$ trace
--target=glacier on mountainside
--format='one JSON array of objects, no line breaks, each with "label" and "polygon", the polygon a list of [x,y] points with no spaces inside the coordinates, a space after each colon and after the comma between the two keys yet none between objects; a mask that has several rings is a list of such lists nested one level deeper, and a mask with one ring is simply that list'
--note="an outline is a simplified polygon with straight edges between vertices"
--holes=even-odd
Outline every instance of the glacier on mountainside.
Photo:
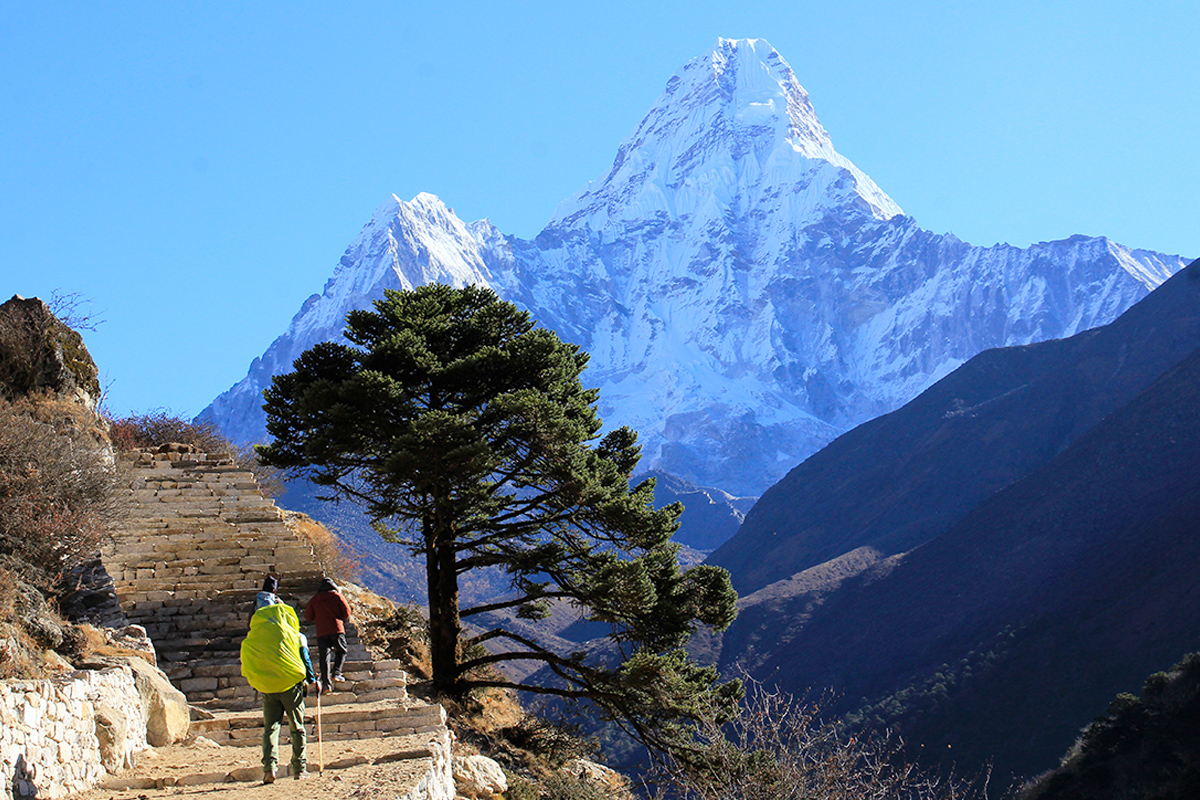
[{"label": "glacier on mountainside", "polygon": [[1185,264],[1183,258],[1127,248],[1103,238],[1077,236],[1024,248],[1001,245],[983,248],[924,230],[850,161],[835,151],[806,94],[781,56],[762,40],[719,40],[714,50],[677,71],[603,176],[560,204],[546,228],[531,241],[505,235],[486,221],[464,224],[432,194],[386,201],[347,250],[321,294],[309,297],[286,330],[251,367],[246,377],[201,412],[237,441],[258,441],[265,435],[260,392],[311,344],[340,336],[346,313],[382,296],[383,290],[434,282],[486,285],[592,355],[585,382],[600,389],[600,412],[608,426],[631,425],[644,441],[642,465],[742,495],[757,495],[841,432],[904,403],[983,349],[1067,336],[1110,321]]}]

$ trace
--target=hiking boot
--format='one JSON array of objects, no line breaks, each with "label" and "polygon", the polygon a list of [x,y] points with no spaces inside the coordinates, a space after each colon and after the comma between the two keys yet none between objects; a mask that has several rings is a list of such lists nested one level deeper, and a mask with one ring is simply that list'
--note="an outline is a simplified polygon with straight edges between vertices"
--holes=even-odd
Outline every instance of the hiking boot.
[{"label": "hiking boot", "polygon": [[334,675],[332,680],[335,682],[347,682],[347,679],[341,674]]},{"label": "hiking boot", "polygon": [[309,778],[309,773],[305,770],[296,771],[293,777],[296,780],[305,780]]},{"label": "hiking boot", "polygon": [[270,784],[274,783],[276,779],[273,771],[264,770],[263,779],[263,784]]}]

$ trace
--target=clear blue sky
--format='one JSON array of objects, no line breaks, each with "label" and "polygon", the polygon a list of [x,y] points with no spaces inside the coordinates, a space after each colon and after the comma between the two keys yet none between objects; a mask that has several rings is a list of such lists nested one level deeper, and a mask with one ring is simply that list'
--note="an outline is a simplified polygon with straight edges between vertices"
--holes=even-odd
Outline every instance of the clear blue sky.
[{"label": "clear blue sky", "polygon": [[764,37],[790,62],[839,151],[856,163],[925,228],[979,244],[1027,244],[1081,233],[1107,236],[1129,246],[1200,257],[1200,73],[1195,48],[1200,6],[1195,0],[938,2],[659,0],[655,2],[278,2],[80,2],[0,0],[0,295],[48,296],[53,289],[84,294],[105,323],[85,337],[109,385],[108,406],[116,415],[162,407],[190,416],[244,375],[250,362],[284,329],[307,295],[319,292],[346,247],[389,194],[436,193],[466,221],[488,216],[503,232],[532,238],[562,200],[602,173],[677,67],[710,49],[718,37]]}]

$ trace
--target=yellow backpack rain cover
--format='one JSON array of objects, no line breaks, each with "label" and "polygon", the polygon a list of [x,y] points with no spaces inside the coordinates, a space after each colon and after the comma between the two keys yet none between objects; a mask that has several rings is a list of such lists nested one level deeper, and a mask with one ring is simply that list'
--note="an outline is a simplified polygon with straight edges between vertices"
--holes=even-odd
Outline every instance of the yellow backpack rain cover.
[{"label": "yellow backpack rain cover", "polygon": [[278,603],[257,610],[251,620],[250,631],[241,645],[241,672],[253,688],[264,693],[275,693],[288,690],[305,679],[307,673],[300,655],[300,634],[298,617],[290,605]]}]

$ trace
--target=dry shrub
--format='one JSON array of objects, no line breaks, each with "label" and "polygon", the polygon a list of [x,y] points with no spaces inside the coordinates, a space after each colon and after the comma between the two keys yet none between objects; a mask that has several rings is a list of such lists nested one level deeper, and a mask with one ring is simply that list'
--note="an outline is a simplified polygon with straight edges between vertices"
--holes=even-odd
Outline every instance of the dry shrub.
[{"label": "dry shrub", "polygon": [[523,714],[515,723],[497,731],[496,736],[510,747],[526,751],[534,756],[544,765],[557,769],[572,759],[583,758],[590,759],[596,757],[599,744],[593,739],[584,735],[580,725],[546,715],[546,708],[537,713]]},{"label": "dry shrub", "polygon": [[90,624],[83,623],[64,626],[64,644],[58,648],[58,652],[74,662],[78,663],[92,656],[105,657],[137,657],[155,665],[154,653],[139,649],[121,646],[112,642],[105,632]]},{"label": "dry shrub", "polygon": [[96,445],[99,449],[98,456],[107,460],[111,444],[106,420],[77,401],[49,393],[40,392],[11,400],[9,406],[14,412],[51,427],[56,431]]},{"label": "dry shrub", "polygon": [[122,484],[109,454],[96,439],[91,428],[82,428],[69,402],[32,399],[15,402],[0,400],[0,565],[47,593],[51,591],[63,572],[95,553],[102,538],[125,507],[119,501]]},{"label": "dry shrub", "polygon": [[962,800],[986,796],[986,785],[978,792],[959,779],[925,773],[905,757],[902,743],[896,735],[849,735],[833,723],[821,720],[821,703],[808,703],[750,682],[745,700],[734,720],[719,719],[715,714],[703,714],[697,730],[697,749],[684,760],[669,760],[652,774],[657,797],[684,800],[915,800]]},{"label": "dry shrub", "polygon": [[560,772],[550,776],[545,780],[546,800],[627,800],[631,796],[628,791],[621,788],[606,786],[579,776],[564,772]]},{"label": "dry shrub", "polygon": [[291,511],[284,511],[284,519],[290,529],[310,544],[323,574],[338,581],[351,581],[356,579],[359,573],[359,562],[356,554],[350,546],[342,541],[325,526],[303,513]]},{"label": "dry shrub", "polygon": [[[0,592],[0,680],[32,677],[37,672],[35,661],[31,654],[38,649],[29,635],[20,623],[15,606],[15,593],[10,591]],[[6,586],[12,586],[17,578],[0,568],[0,583]]]},{"label": "dry shrub", "polygon": [[47,647],[56,643],[50,630],[61,628],[61,620],[51,607],[45,603],[41,594],[16,574],[0,569],[0,586],[7,587],[0,594],[0,680],[43,678],[50,673],[46,658]]},{"label": "dry shrub", "polygon": [[85,330],[94,332],[105,320],[99,318],[98,314],[103,312],[94,313],[91,309],[91,300],[79,292],[65,292],[60,289],[56,289],[51,292],[51,298],[46,302],[54,316],[67,327],[75,331]]},{"label": "dry shrub", "polygon": [[167,409],[159,408],[147,412],[109,420],[110,434],[114,449],[123,452],[159,447],[171,443],[189,444],[198,452],[212,454],[227,454],[235,465],[254,473],[264,497],[279,497],[283,492],[282,472],[261,463],[253,446],[235,444],[223,436],[211,421],[189,420]]},{"label": "dry shrub", "polygon": [[42,677],[43,671],[41,661],[36,655],[39,650],[25,631],[13,621],[0,618],[0,680],[28,679]]},{"label": "dry shrub", "polygon": [[115,450],[128,451],[156,447],[169,443],[192,444],[199,452],[214,453],[227,452],[231,446],[212,423],[190,421],[166,409],[159,408],[143,413],[110,420],[110,434]]},{"label": "dry shrub", "polygon": [[411,606],[397,606],[389,616],[358,624],[359,636],[368,648],[387,659],[399,660],[407,672],[426,681],[433,676],[428,641],[427,620],[418,608]]}]

